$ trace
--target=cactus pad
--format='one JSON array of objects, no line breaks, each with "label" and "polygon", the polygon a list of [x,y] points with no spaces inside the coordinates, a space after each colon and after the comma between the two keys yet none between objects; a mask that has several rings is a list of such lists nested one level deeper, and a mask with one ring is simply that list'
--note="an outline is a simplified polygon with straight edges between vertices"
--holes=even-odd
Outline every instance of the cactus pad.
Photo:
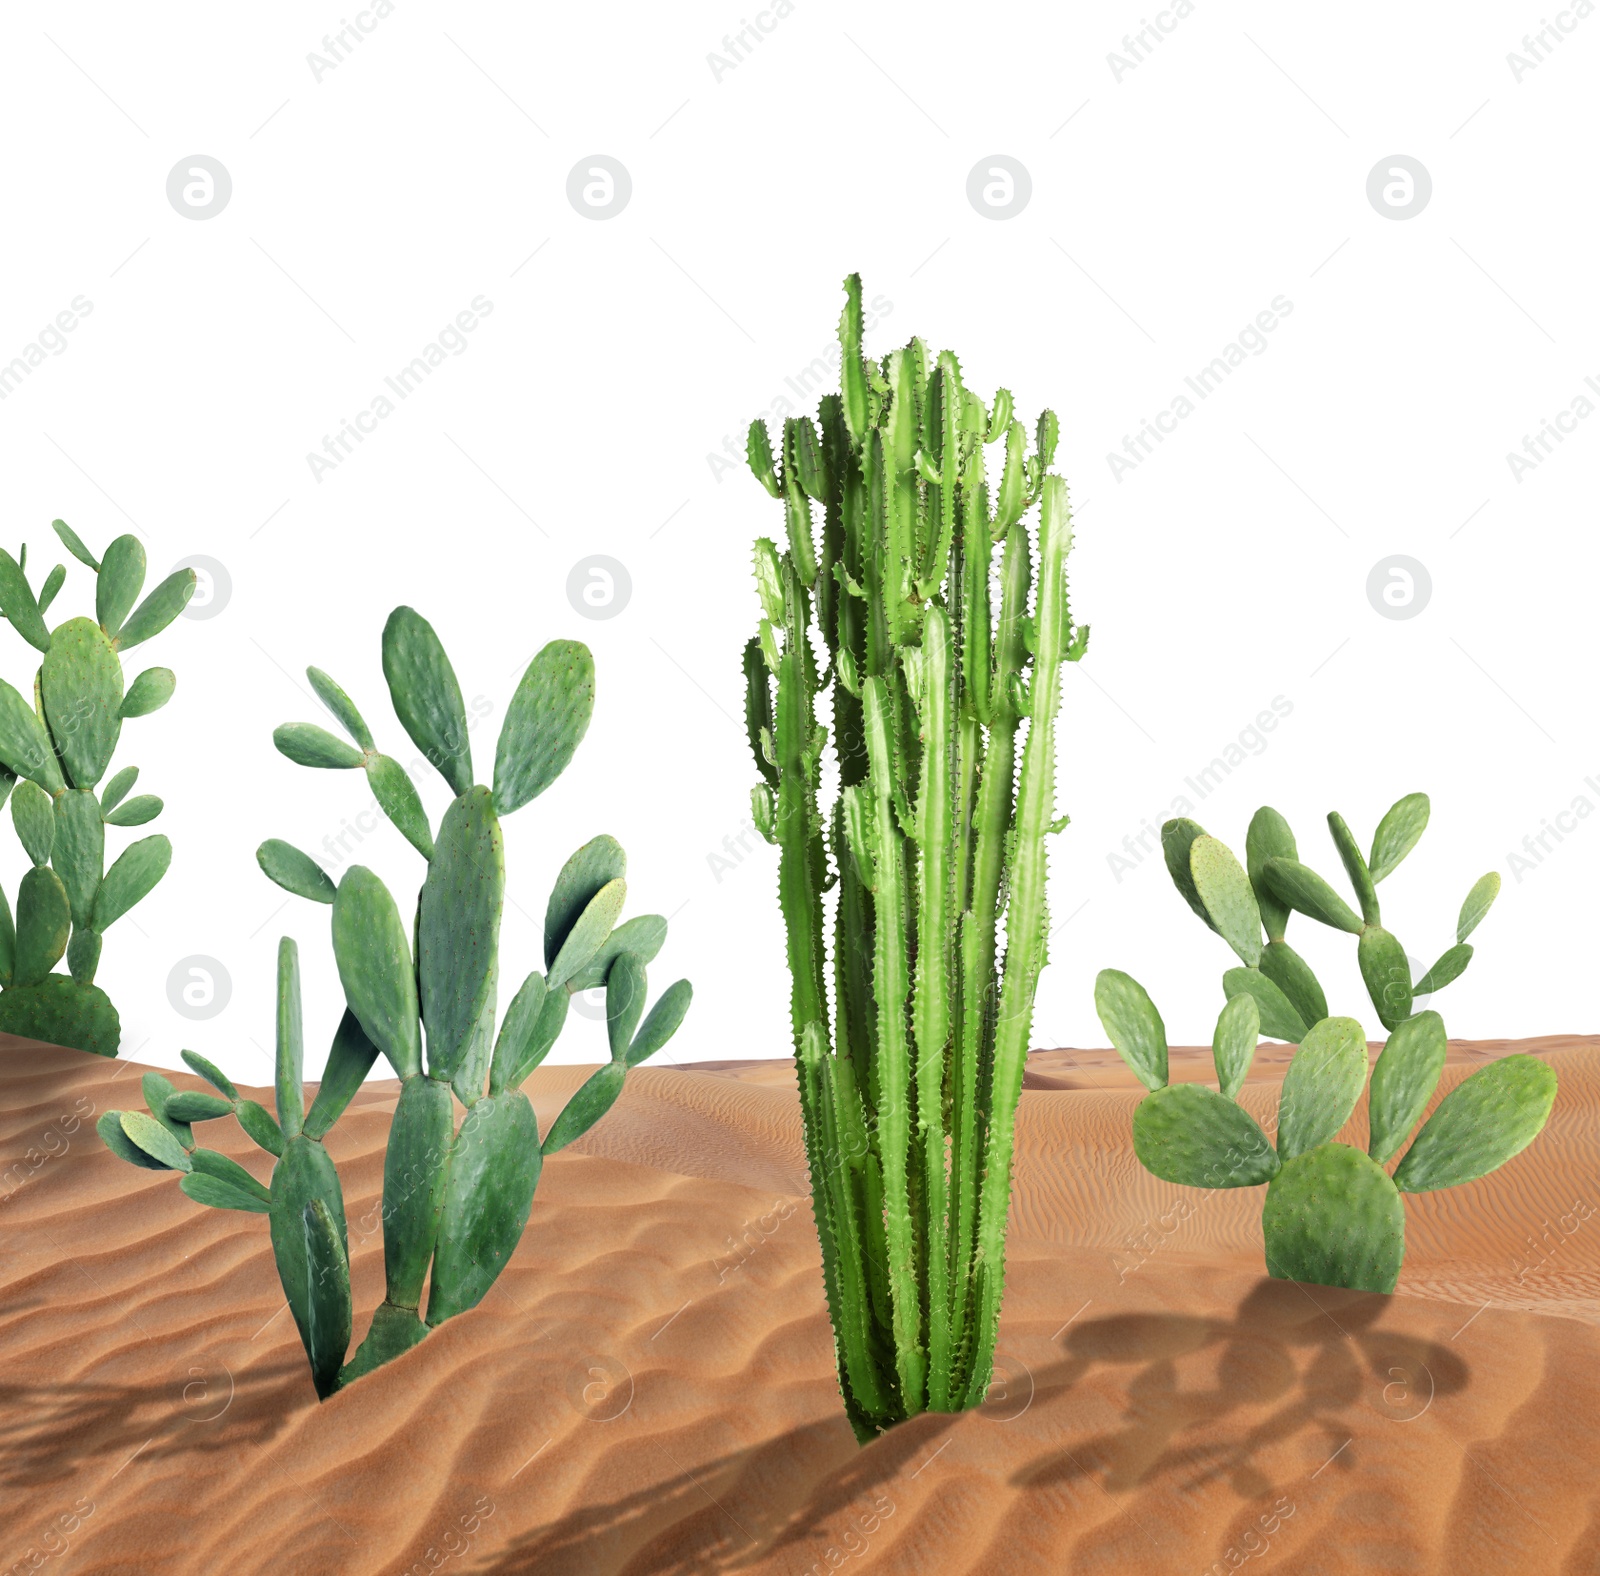
[{"label": "cactus pad", "polygon": [[11,796],[11,806],[14,828],[31,862],[37,867],[50,863],[55,839],[55,821],[52,797],[35,783],[24,780],[17,785]]},{"label": "cactus pad", "polygon": [[[280,1282],[310,1360],[320,1396],[324,1394],[328,1339],[327,1310],[317,1299],[337,1295],[335,1288],[323,1285],[324,1278],[337,1279],[336,1258],[330,1251],[327,1236],[331,1236],[347,1257],[347,1237],[342,1192],[334,1164],[321,1144],[302,1135],[287,1138],[284,1155],[273,1171],[269,1217],[271,1239]],[[310,1237],[305,1222],[307,1207],[319,1202],[326,1211],[331,1232]],[[343,1295],[347,1308],[349,1297],[347,1266],[343,1276]]]},{"label": "cactus pad", "polygon": [[1269,1181],[1279,1170],[1279,1158],[1256,1121],[1232,1100],[1199,1084],[1180,1084],[1158,1089],[1144,1099],[1136,1109],[1133,1122],[1134,1149],[1142,1165],[1161,1179],[1190,1186],[1217,1188],[1253,1186]]},{"label": "cactus pad", "polygon": [[41,688],[46,719],[66,772],[75,786],[92,789],[105,772],[120,734],[123,693],[122,669],[115,650],[103,630],[88,618],[76,618],[61,625],[54,633],[42,666]]},{"label": "cactus pad", "polygon": [[1196,840],[1207,835],[1196,822],[1182,817],[1164,822],[1161,832],[1164,859],[1170,876],[1178,890],[1193,911],[1211,930],[1217,928],[1196,887],[1191,870],[1191,849]]},{"label": "cactus pad", "polygon": [[426,1319],[430,1327],[477,1305],[509,1261],[526,1225],[542,1165],[537,1120],[525,1094],[514,1091],[480,1100],[466,1115],[452,1145]]},{"label": "cactus pad", "polygon": [[431,624],[411,608],[402,606],[392,612],[382,635],[383,670],[397,717],[413,742],[459,796],[472,787],[472,765],[466,713],[457,677]]},{"label": "cactus pad", "polygon": [[1465,943],[1467,938],[1476,928],[1491,907],[1501,888],[1501,878],[1498,872],[1490,872],[1476,882],[1463,903],[1457,923],[1457,944]]},{"label": "cactus pad", "polygon": [[1303,1026],[1309,1026],[1328,1016],[1328,1007],[1322,987],[1308,964],[1283,939],[1271,940],[1263,949],[1259,970],[1282,991]]},{"label": "cactus pad", "polygon": [[307,723],[286,723],[275,729],[273,735],[274,746],[287,758],[299,765],[310,768],[340,770],[363,766],[364,756],[360,750],[318,725]]},{"label": "cactus pad", "polygon": [[1364,1086],[1367,1069],[1367,1049],[1364,1031],[1355,1018],[1326,1018],[1308,1030],[1284,1078],[1279,1114],[1277,1149],[1285,1162],[1332,1139],[1352,1114]]},{"label": "cactus pad", "polygon": [[308,1137],[320,1140],[332,1127],[351,1101],[379,1055],[378,1047],[366,1036],[354,1014],[347,1008],[342,1017],[329,1052],[316,1098],[304,1119],[303,1130]]},{"label": "cactus pad", "polygon": [[1358,940],[1358,964],[1372,1002],[1384,1027],[1391,1031],[1411,1015],[1413,996],[1409,961],[1403,947],[1394,934],[1373,923],[1364,929]]},{"label": "cactus pad", "polygon": [[1147,1089],[1156,1090],[1166,1085],[1168,1074],[1168,1047],[1163,1022],[1149,995],[1137,981],[1121,971],[1106,968],[1097,975],[1095,986],[1095,1009],[1112,1043],[1134,1074]]},{"label": "cactus pad", "polygon": [[8,552],[0,548],[0,610],[25,640],[41,651],[48,651],[50,636],[22,567]]},{"label": "cactus pad", "polygon": [[68,895],[73,926],[81,928],[90,926],[104,867],[104,824],[100,807],[91,789],[67,790],[56,799],[54,807],[54,832],[51,859]]},{"label": "cactus pad", "polygon": [[421,1057],[416,976],[405,931],[393,899],[381,880],[365,866],[351,866],[340,881],[333,907],[333,948],[346,999],[368,1037],[377,1045],[403,1080],[421,1069]]},{"label": "cactus pad", "polygon": [[40,985],[66,951],[71,927],[70,903],[63,883],[55,871],[46,866],[37,866],[25,873],[19,889],[16,920],[15,954],[12,967],[13,989]]},{"label": "cactus pad", "polygon": [[384,1232],[387,1300],[397,1307],[417,1309],[436,1244],[452,1141],[453,1115],[449,1085],[419,1074],[404,1079],[386,1150],[384,1173]]},{"label": "cactus pad", "polygon": [[1195,838],[1190,849],[1191,875],[1195,889],[1215,928],[1229,944],[1247,967],[1257,967],[1262,953],[1262,930],[1260,913],[1248,876],[1231,851],[1218,839],[1208,836]]},{"label": "cactus pad", "polygon": [[634,953],[642,963],[650,963],[659,952],[667,936],[667,920],[660,915],[641,915],[624,922],[612,931],[598,952],[567,981],[567,989],[574,993],[596,988],[605,984],[612,962],[624,951]]},{"label": "cactus pad", "polygon": [[544,1140],[542,1148],[545,1157],[555,1154],[594,1125],[610,1108],[622,1091],[626,1068],[621,1062],[611,1062],[601,1067],[573,1094],[556,1118]]},{"label": "cactus pad", "polygon": [[1464,972],[1474,953],[1472,945],[1463,943],[1449,948],[1413,985],[1413,999],[1432,994],[1450,984]]},{"label": "cactus pad", "polygon": [[619,878],[608,883],[595,894],[563,940],[559,951],[549,966],[547,985],[552,989],[562,986],[594,958],[614,927],[626,898],[626,882]]},{"label": "cactus pad", "polygon": [[1379,924],[1380,911],[1374,881],[1359,847],[1344,818],[1336,812],[1329,812],[1328,824],[1335,846],[1358,900],[1364,921],[1369,927]]},{"label": "cactus pad", "polygon": [[566,862],[559,873],[548,900],[543,934],[546,969],[552,964],[569,934],[591,901],[607,883],[626,876],[626,856],[618,841],[604,833],[579,848]]},{"label": "cactus pad", "polygon": [[154,834],[128,846],[106,872],[96,894],[93,912],[93,928],[103,934],[114,922],[145,897],[159,882],[169,868],[172,850],[170,840],[162,834]]},{"label": "cactus pad", "polygon": [[[301,1329],[318,1398],[330,1396],[337,1387],[352,1331],[352,1308],[348,1261],[341,1220],[336,1222],[325,1198],[313,1197],[302,1210],[307,1282],[303,1299],[304,1317]],[[301,1310],[292,1296],[289,1302],[300,1323]]]},{"label": "cactus pad", "polygon": [[0,761],[16,776],[32,780],[53,795],[63,789],[65,785],[52,743],[38,714],[9,683],[0,679]]},{"label": "cactus pad", "polygon": [[365,758],[368,781],[380,806],[391,821],[424,858],[432,860],[435,845],[426,813],[415,785],[401,764],[390,757],[372,750]]},{"label": "cactus pad", "polygon": [[508,707],[497,745],[494,775],[494,806],[501,815],[509,814],[541,794],[566,768],[587,730],[594,706],[595,680],[593,659],[587,647],[572,640],[552,641],[537,654],[525,672]]},{"label": "cactus pad", "polygon": [[1276,896],[1291,908],[1333,928],[1359,935],[1363,927],[1363,921],[1322,877],[1308,867],[1290,859],[1270,858],[1263,867],[1264,878]]},{"label": "cactus pad", "polygon": [[1404,1207],[1394,1184],[1375,1162],[1351,1147],[1329,1143],[1288,1160],[1269,1187],[1262,1217],[1268,1274],[1278,1278],[1383,1293],[1393,1292],[1404,1255]]},{"label": "cactus pad", "polygon": [[331,878],[309,855],[279,839],[268,839],[258,847],[256,857],[262,871],[279,886],[290,892],[321,903],[334,904],[337,890]]},{"label": "cactus pad", "polygon": [[137,601],[145,579],[147,563],[144,548],[136,536],[126,534],[115,539],[108,545],[101,562],[96,584],[96,619],[108,637],[115,637]]},{"label": "cactus pad", "polygon": [[1482,1067],[1447,1095],[1421,1130],[1393,1175],[1396,1187],[1408,1192],[1423,1192],[1473,1181],[1497,1169],[1527,1146],[1546,1124],[1557,1090],[1556,1074],[1548,1064],[1528,1054],[1515,1054]]},{"label": "cactus pad", "polygon": [[1213,1057],[1222,1095],[1233,1100],[1247,1077],[1258,1043],[1260,1024],[1258,1005],[1248,993],[1241,993],[1228,1000],[1219,1016],[1213,1039]]},{"label": "cactus pad", "polygon": [[127,651],[160,633],[182,612],[192,596],[197,584],[197,576],[193,569],[186,568],[175,571],[150,592],[123,624],[115,640],[119,651]]},{"label": "cactus pad", "polygon": [[1412,1130],[1432,1096],[1447,1057],[1447,1034],[1439,1013],[1425,1010],[1402,1022],[1393,1030],[1372,1072],[1369,1102],[1369,1156],[1381,1166],[1391,1159]]},{"label": "cactus pad", "polygon": [[421,1010],[427,1022],[428,1073],[447,1082],[453,1077],[491,997],[505,879],[503,835],[487,789],[477,786],[454,801],[445,814],[421,896],[417,966]]},{"label": "cactus pad", "polygon": [[1373,883],[1381,882],[1391,873],[1416,844],[1427,826],[1430,813],[1430,802],[1427,794],[1413,793],[1403,797],[1387,811],[1376,829],[1368,862]]},{"label": "cactus pad", "polygon": [[88,568],[98,571],[101,565],[74,530],[64,521],[57,519],[52,522],[52,527],[71,554]]},{"label": "cactus pad", "polygon": [[1297,861],[1298,853],[1293,833],[1284,817],[1272,807],[1261,806],[1251,820],[1246,838],[1246,867],[1269,943],[1282,943],[1291,909],[1271,891],[1264,877],[1264,867],[1267,860],[1276,856]]},{"label": "cactus pad", "polygon": [[1289,999],[1277,984],[1260,970],[1238,967],[1227,971],[1223,977],[1223,988],[1226,996],[1230,998],[1241,993],[1249,994],[1257,1003],[1260,1035],[1290,1043],[1298,1043],[1306,1032],[1307,1026]]},{"label": "cactus pad", "polygon": [[659,1050],[673,1037],[686,1015],[692,1000],[692,986],[687,979],[680,979],[666,989],[652,1007],[632,1039],[623,1058],[627,1067],[631,1069]]},{"label": "cactus pad", "polygon": [[111,1152],[125,1162],[141,1168],[163,1171],[173,1169],[151,1155],[128,1137],[122,1126],[123,1111],[109,1110],[101,1114],[96,1123],[96,1131]]},{"label": "cactus pad", "polygon": [[128,688],[120,706],[119,715],[124,721],[149,715],[165,706],[175,692],[176,676],[170,668],[154,667],[141,671]]},{"label": "cactus pad", "polygon": [[373,752],[376,747],[370,730],[351,698],[326,672],[314,666],[309,666],[306,670],[308,680],[316,694],[363,752]]}]

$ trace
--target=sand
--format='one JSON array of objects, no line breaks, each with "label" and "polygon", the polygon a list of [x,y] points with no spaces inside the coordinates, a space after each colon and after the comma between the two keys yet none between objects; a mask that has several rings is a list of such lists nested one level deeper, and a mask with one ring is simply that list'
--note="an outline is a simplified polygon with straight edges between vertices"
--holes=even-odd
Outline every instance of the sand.
[{"label": "sand", "polygon": [[[96,1573],[609,1572],[1217,1572],[1595,1572],[1600,1555],[1600,1041],[1452,1044],[1446,1089],[1487,1058],[1522,1048],[1550,1060],[1562,1084],[1546,1134],[1482,1183],[1408,1201],[1408,1256],[1391,1298],[1271,1282],[1261,1272],[1260,1190],[1201,1194],[1155,1181],[1134,1162],[1127,1133],[1138,1090],[1112,1052],[1036,1052],[1023,1095],[998,1384],[979,1412],[915,1420],[864,1450],[855,1447],[836,1390],[791,1068],[782,1062],[641,1068],[604,1124],[547,1165],[521,1247],[488,1300],[383,1370],[319,1406],[277,1282],[263,1217],[203,1210],[167,1174],[136,1172],[106,1154],[91,1127],[100,1111],[138,1106],[140,1066],[0,1039],[0,1572]],[[348,1202],[358,1339],[383,1283],[376,1208],[394,1084],[369,1083],[330,1139]],[[1242,1100],[1259,1118],[1271,1110],[1284,1059],[1265,1046]],[[546,1123],[587,1070],[538,1070],[529,1089]],[[268,1162],[229,1121],[206,1137],[266,1179]],[[1204,1052],[1174,1052],[1174,1078],[1209,1075]]]}]

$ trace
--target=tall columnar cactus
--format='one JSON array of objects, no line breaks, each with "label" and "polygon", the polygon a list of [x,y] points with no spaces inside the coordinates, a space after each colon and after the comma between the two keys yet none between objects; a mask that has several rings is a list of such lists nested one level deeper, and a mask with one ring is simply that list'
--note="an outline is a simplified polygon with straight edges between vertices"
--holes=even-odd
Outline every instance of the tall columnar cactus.
[{"label": "tall columnar cactus", "polygon": [[[95,616],[72,618],[50,630],[44,619],[66,577],[65,565],[55,565],[35,595],[26,572],[26,546],[16,558],[0,549],[0,613],[42,658],[32,683],[32,706],[10,684],[0,679],[0,806],[9,795],[15,829],[32,865],[20,882],[15,917],[0,890],[0,1030],[115,1057],[121,1036],[117,1009],[94,981],[105,931],[153,889],[169,867],[172,845],[161,833],[132,842],[105,868],[106,829],[141,826],[161,814],[162,799],[145,793],[128,798],[140,771],[125,766],[100,788],[119,741],[122,722],[157,711],[172,697],[176,677],[168,668],[148,667],[126,685],[120,656],[159,633],[180,614],[196,588],[193,569],[176,570],[139,601],[147,569],[144,548],[132,534],[116,538],[98,561],[69,526],[57,519],[53,526],[70,553],[97,574]],[[69,974],[52,972],[65,955]]]},{"label": "tall columnar cactus", "polygon": [[[763,617],[744,654],[749,735],[761,781],[753,791],[754,822],[780,850],[779,883],[792,983],[792,1027],[813,1195],[842,1396],[859,1440],[926,1410],[955,1411],[980,1401],[990,1380],[1001,1296],[1013,1136],[1037,979],[1046,962],[1045,837],[1066,823],[1054,816],[1055,735],[1062,663],[1081,657],[1089,631],[1072,627],[1065,566],[1072,535],[1066,481],[1050,473],[1059,427],[1051,411],[1039,417],[1032,451],[1006,389],[988,407],[964,385],[957,357],[914,340],[877,361],[864,359],[860,278],[850,276],[840,325],[841,390],[821,399],[818,416],[786,419],[777,458],[764,421],[751,423],[747,452],[753,473],[785,510],[786,547],[758,540],[754,566]],[[1002,444],[1001,479],[991,495],[984,450]],[[831,713],[835,769],[824,767],[829,728],[818,720],[819,700]],[[1023,519],[1039,503],[1034,541]]]},{"label": "tall columnar cactus", "polygon": [[[1287,821],[1269,806],[1258,810],[1247,833],[1247,867],[1192,820],[1167,821],[1162,830],[1166,862],[1180,894],[1241,961],[1222,976],[1226,998],[1212,1046],[1220,1093],[1199,1084],[1168,1084],[1168,1052],[1163,1021],[1145,989],[1124,972],[1105,969],[1096,980],[1096,1009],[1112,1042],[1150,1093],[1135,1110],[1134,1150],[1146,1169],[1168,1181],[1203,1187],[1267,1186],[1263,1214],[1266,1266],[1272,1276],[1387,1293],[1395,1286],[1404,1255],[1403,1192],[1420,1193],[1472,1181],[1498,1168],[1528,1145],[1545,1125],[1557,1090],[1549,1064],[1521,1053],[1485,1065],[1444,1097],[1391,1172],[1384,1169],[1402,1149],[1436,1090],[1447,1055],[1446,1026],[1434,1010],[1413,1011],[1416,1002],[1459,977],[1474,953],[1467,940],[1499,893],[1499,876],[1492,872],[1476,882],[1460,910],[1455,944],[1415,983],[1405,950],[1382,924],[1376,889],[1416,844],[1428,822],[1429,799],[1411,793],[1386,812],[1366,856],[1337,812],[1327,821],[1361,909],[1358,916],[1322,877],[1301,863]],[[1389,1036],[1371,1072],[1367,1152],[1332,1141],[1351,1115],[1368,1080],[1367,1040],[1359,1021],[1330,1015],[1316,975],[1283,939],[1291,910],[1358,937],[1358,963],[1377,1015]],[[1275,1145],[1236,1100],[1262,1034],[1299,1044],[1282,1085]]]},{"label": "tall columnar cactus", "polygon": [[[178,1093],[157,1073],[144,1079],[148,1112],[107,1112],[97,1126],[109,1148],[134,1164],[182,1171],[182,1190],[204,1205],[267,1213],[282,1286],[299,1328],[320,1398],[414,1346],[437,1324],[481,1302],[517,1247],[528,1217],[543,1161],[598,1122],[621,1093],[626,1072],[666,1044],[684,1019],[693,990],[685,979],[667,988],[646,1017],[646,966],[665,941],[667,921],[651,914],[617,925],[626,892],[624,852],[614,839],[600,835],[574,853],[556,879],[544,921],[545,972],[529,972],[496,1028],[499,938],[505,873],[500,819],[541,794],[563,771],[588,728],[594,697],[593,657],[582,643],[555,640],[535,656],[512,697],[498,741],[492,789],[474,783],[466,713],[454,672],[432,627],[409,607],[400,607],[383,630],[383,669],[400,724],[456,794],[434,832],[406,769],[381,752],[347,693],[318,668],[307,669],[312,686],[353,742],[310,723],[286,724],[273,734],[278,750],[302,766],[364,770],[379,805],[428,864],[410,934],[388,889],[369,868],[349,866],[337,885],[310,856],[277,839],[262,843],[257,859],[270,878],[292,893],[332,906],[332,947],[347,1001],[314,1102],[305,1105],[299,963],[294,941],[282,939],[278,961],[276,1119],[196,1052],[183,1059],[219,1093]],[[352,1331],[347,1234],[340,1181],[322,1142],[381,1053],[402,1081],[385,1160],[382,1214],[387,1292],[358,1351],[346,1362]],[[544,1060],[564,1026],[572,992],[604,986],[611,1060],[578,1089],[542,1138],[522,1082]],[[230,1159],[196,1146],[191,1124],[232,1113],[254,1142],[277,1157],[269,1189]]]}]

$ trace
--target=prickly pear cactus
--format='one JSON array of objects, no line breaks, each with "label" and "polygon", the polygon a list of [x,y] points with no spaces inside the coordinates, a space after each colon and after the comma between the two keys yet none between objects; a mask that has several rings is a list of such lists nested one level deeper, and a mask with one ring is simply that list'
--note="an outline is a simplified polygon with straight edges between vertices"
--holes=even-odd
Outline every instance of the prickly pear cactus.
[{"label": "prickly pear cactus", "polygon": [[[10,798],[14,826],[31,865],[19,887],[15,915],[0,890],[0,1030],[112,1057],[119,1048],[120,1022],[115,1006],[94,982],[105,931],[153,889],[171,863],[171,842],[159,833],[132,842],[106,867],[106,830],[139,827],[162,813],[162,800],[146,793],[129,798],[139,768],[126,766],[105,781],[125,720],[151,714],[169,701],[176,682],[171,669],[148,667],[125,685],[121,654],[160,633],[185,607],[195,588],[194,570],[177,570],[140,600],[145,577],[145,549],[132,534],[116,538],[98,561],[72,529],[58,519],[53,526],[70,554],[96,574],[95,617],[77,616],[49,630],[44,619],[66,577],[65,565],[55,565],[35,595],[27,574],[25,545],[17,558],[0,548],[0,613],[41,656],[29,704],[18,690],[0,679],[0,807]],[[69,972],[54,972],[64,956]]]},{"label": "prickly pear cactus", "polygon": [[[1441,1015],[1417,1004],[1458,977],[1474,954],[1467,940],[1499,893],[1499,875],[1490,872],[1474,885],[1459,913],[1455,944],[1419,979],[1412,981],[1405,949],[1382,924],[1376,889],[1416,844],[1428,822],[1429,799],[1411,793],[1386,812],[1365,855],[1337,812],[1327,820],[1360,912],[1300,860],[1288,822],[1268,806],[1257,811],[1247,834],[1245,865],[1191,820],[1170,820],[1163,828],[1164,853],[1175,885],[1197,915],[1230,946],[1240,963],[1223,974],[1224,1005],[1213,1046],[1220,1093],[1196,1084],[1168,1085],[1166,1028],[1139,982],[1115,969],[1102,970],[1095,984],[1096,1009],[1113,1044],[1150,1093],[1135,1110],[1134,1152],[1149,1171],[1166,1180],[1204,1188],[1266,1185],[1263,1224],[1267,1270],[1274,1277],[1388,1293],[1396,1286],[1404,1255],[1404,1194],[1460,1185],[1491,1173],[1533,1141],[1549,1118],[1557,1081],[1549,1065],[1529,1055],[1506,1056],[1471,1075],[1441,1100],[1394,1169],[1386,1171],[1427,1110],[1447,1059],[1447,1035]],[[1283,937],[1291,911],[1357,937],[1358,963],[1375,1011],[1389,1036],[1371,1072],[1366,1153],[1335,1141],[1368,1083],[1366,1032],[1354,1018],[1328,1016],[1323,987]],[[1274,1144],[1236,1100],[1262,1034],[1299,1045],[1282,1085]]]},{"label": "prickly pear cactus", "polygon": [[[954,1411],[979,1403],[990,1381],[1002,1286],[1014,1125],[1038,976],[1046,961],[1046,837],[1066,823],[1055,815],[1055,740],[1063,665],[1082,656],[1089,630],[1071,623],[1065,566],[1073,532],[1066,481],[1052,473],[1059,423],[1047,410],[1030,438],[1003,388],[986,404],[966,385],[958,358],[915,339],[875,361],[863,357],[861,280],[852,274],[840,323],[841,387],[810,417],[787,418],[778,444],[761,419],[750,426],[747,457],[755,477],[784,510],[784,546],[763,537],[753,554],[761,623],[743,653],[749,737],[760,779],[752,795],[754,823],[779,849],[779,885],[792,983],[792,1030],[813,1195],[842,1399],[860,1441],[925,1410]],[[818,721],[819,697],[831,712],[838,795],[823,807],[823,759],[831,731]],[[984,454],[993,445],[1002,459],[991,491]]]},{"label": "prickly pear cactus", "polygon": [[[497,1010],[500,924],[506,882],[501,820],[543,792],[565,769],[587,729],[594,701],[593,657],[579,642],[553,641],[534,657],[511,699],[498,741],[492,787],[475,785],[466,710],[455,674],[433,628],[410,607],[392,613],[382,639],[383,669],[401,726],[455,795],[435,830],[407,771],[383,753],[349,695],[323,671],[310,667],[307,678],[350,742],[314,723],[285,724],[273,734],[279,751],[304,767],[363,771],[378,804],[428,865],[409,928],[388,888],[370,869],[352,864],[336,884],[313,858],[279,839],[263,842],[256,857],[265,873],[287,891],[330,907],[333,952],[346,1000],[315,1100],[305,1106],[298,956],[286,937],[279,954],[276,1119],[193,1051],[183,1058],[218,1094],[174,1093],[158,1074],[146,1077],[148,1113],[107,1113],[98,1126],[109,1148],[136,1165],[180,1170],[184,1192],[207,1205],[267,1213],[281,1280],[321,1398],[411,1348],[444,1320],[478,1305],[504,1269],[526,1226],[543,1161],[589,1129],[620,1095],[627,1071],[666,1045],[683,1021],[693,993],[687,979],[669,986],[646,1014],[648,965],[666,940],[666,920],[653,914],[618,923],[626,892],[626,856],[614,838],[599,835],[572,854],[556,880],[544,915],[544,969],[528,972],[502,1016]],[[385,1158],[383,1216],[386,1295],[354,1355],[347,1239],[339,1180],[322,1142],[381,1054],[402,1082]],[[611,1060],[579,1088],[543,1137],[522,1084],[557,1042],[574,991],[605,987]],[[277,1158],[270,1189],[194,1144],[191,1124],[232,1112],[253,1140]]]}]

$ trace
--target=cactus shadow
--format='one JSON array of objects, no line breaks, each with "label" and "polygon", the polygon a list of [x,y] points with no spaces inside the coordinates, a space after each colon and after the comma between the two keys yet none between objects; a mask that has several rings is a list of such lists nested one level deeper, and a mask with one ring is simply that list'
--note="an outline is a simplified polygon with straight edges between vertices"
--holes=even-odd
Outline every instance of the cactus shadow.
[{"label": "cactus shadow", "polygon": [[256,1366],[222,1384],[214,1373],[203,1394],[192,1380],[186,1387],[183,1377],[147,1384],[64,1382],[49,1384],[0,1383],[0,1485],[34,1488],[77,1477],[90,1467],[120,1469],[136,1452],[141,1460],[179,1459],[192,1452],[267,1444],[314,1400],[305,1381],[304,1362],[287,1361]]},{"label": "cactus shadow", "polygon": [[[834,1534],[820,1531],[840,1512],[850,1512],[864,1528],[893,1514],[893,1499],[885,1510],[880,1487],[936,1451],[938,1438],[958,1419],[956,1414],[927,1414],[904,1423],[859,1449],[841,1411],[839,1416],[790,1430],[750,1447],[707,1459],[662,1456],[663,1474],[651,1483],[606,1502],[584,1504],[551,1524],[527,1532],[481,1569],[497,1576],[536,1570],[549,1576],[625,1567],[631,1576],[663,1576],[684,1571],[725,1572],[765,1569],[785,1550],[804,1550],[794,1558],[803,1566],[822,1559]],[[871,1533],[854,1534],[864,1553]]]},{"label": "cactus shadow", "polygon": [[[1064,1391],[1105,1369],[1134,1368],[1122,1391],[1120,1423],[1028,1463],[1013,1476],[1014,1487],[1097,1485],[1115,1495],[1163,1480],[1188,1493],[1222,1482],[1243,1500],[1269,1493],[1272,1483],[1259,1462],[1264,1452],[1302,1434],[1322,1434],[1341,1471],[1352,1468],[1369,1415],[1400,1423],[1416,1420],[1439,1397],[1465,1390],[1471,1370],[1456,1352],[1436,1342],[1380,1328],[1392,1297],[1265,1278],[1250,1291],[1231,1318],[1165,1314],[1120,1314],[1076,1326],[1064,1343],[1066,1359],[1042,1376],[1041,1396]],[[1195,1384],[1185,1369],[1202,1375]]]}]

